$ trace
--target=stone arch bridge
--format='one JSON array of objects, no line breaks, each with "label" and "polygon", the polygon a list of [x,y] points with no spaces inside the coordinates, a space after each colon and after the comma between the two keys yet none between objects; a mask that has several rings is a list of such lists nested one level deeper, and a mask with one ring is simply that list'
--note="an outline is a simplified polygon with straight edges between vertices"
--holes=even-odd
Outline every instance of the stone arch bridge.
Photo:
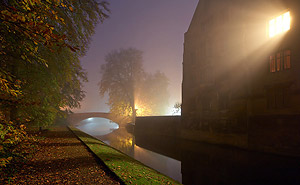
[{"label": "stone arch bridge", "polygon": [[69,114],[67,120],[69,125],[76,126],[78,126],[81,121],[86,119],[89,118],[94,117],[98,117],[110,119],[113,121],[115,121],[112,117],[110,113],[96,112],[89,112],[85,113],[75,113]]}]

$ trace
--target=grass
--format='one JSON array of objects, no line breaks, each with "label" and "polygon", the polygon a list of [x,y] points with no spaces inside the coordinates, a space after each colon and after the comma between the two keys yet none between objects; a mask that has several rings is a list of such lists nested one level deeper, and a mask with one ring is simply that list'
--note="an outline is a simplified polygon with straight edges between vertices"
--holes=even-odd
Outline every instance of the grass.
[{"label": "grass", "polygon": [[85,143],[88,148],[101,159],[108,168],[113,172],[126,184],[180,184],[180,183],[166,176],[151,168],[146,166],[138,161],[115,149],[107,145],[101,141],[73,127],[69,127],[73,132],[81,141]]}]

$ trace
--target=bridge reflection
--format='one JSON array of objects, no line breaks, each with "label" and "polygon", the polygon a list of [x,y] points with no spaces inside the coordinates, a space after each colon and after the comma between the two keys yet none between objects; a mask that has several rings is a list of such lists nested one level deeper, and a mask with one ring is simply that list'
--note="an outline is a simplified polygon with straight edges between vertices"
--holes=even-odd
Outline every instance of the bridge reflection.
[{"label": "bridge reflection", "polygon": [[[124,126],[126,122],[120,121],[116,123],[124,123],[123,127],[107,135],[97,137],[113,146],[133,157],[141,158],[145,158],[152,153],[146,153],[145,149],[164,155],[182,162],[172,164],[171,168],[166,162],[167,160],[163,162],[161,157],[155,155],[151,159],[156,158],[160,163],[161,172],[168,171],[172,171],[168,175],[177,180],[182,180],[183,184],[211,185],[224,184],[294,184],[300,184],[300,159],[262,153],[248,151],[226,146],[221,146],[183,140],[177,139],[170,137],[165,137],[149,135],[144,134],[133,137]],[[73,114],[73,124],[84,119],[95,116],[95,114],[89,113]],[[110,118],[111,115],[106,113],[98,113],[96,117],[100,117]],[[150,166],[147,162],[159,165],[148,159],[144,163]]]}]

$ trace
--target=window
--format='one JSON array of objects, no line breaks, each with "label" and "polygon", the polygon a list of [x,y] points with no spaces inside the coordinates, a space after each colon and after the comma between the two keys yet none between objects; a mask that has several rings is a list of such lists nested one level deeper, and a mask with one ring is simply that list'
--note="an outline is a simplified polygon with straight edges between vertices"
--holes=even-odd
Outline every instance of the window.
[{"label": "window", "polygon": [[270,89],[267,91],[267,96],[268,108],[271,109],[275,109],[288,107],[289,101],[289,88],[283,87],[280,88]]},{"label": "window", "polygon": [[270,58],[270,72],[272,72],[272,73],[281,71],[290,69],[291,67],[291,51],[289,50],[285,50],[283,51],[278,52],[274,55],[271,55]]},{"label": "window", "polygon": [[277,71],[280,71],[281,69],[281,62],[282,64],[281,56],[282,56],[281,52],[278,52],[276,55],[276,64],[277,68],[276,66]]},{"label": "window", "polygon": [[284,50],[284,69],[290,69],[291,65],[291,51],[290,50],[286,50],[285,52]]},{"label": "window", "polygon": [[287,31],[290,30],[290,26],[291,20],[290,13],[289,11],[269,21],[269,38],[274,37],[274,36]]},{"label": "window", "polygon": [[275,60],[275,56],[270,56],[270,72],[276,72],[276,65]]}]

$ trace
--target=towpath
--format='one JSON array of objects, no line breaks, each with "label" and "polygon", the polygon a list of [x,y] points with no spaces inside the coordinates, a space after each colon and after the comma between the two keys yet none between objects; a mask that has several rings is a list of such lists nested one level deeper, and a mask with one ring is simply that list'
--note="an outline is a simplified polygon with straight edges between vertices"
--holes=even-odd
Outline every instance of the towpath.
[{"label": "towpath", "polygon": [[[25,163],[19,166],[16,174],[7,181],[8,179],[5,180],[4,184],[75,184],[107,184],[111,185],[116,184],[120,184],[120,181],[112,174],[98,161],[94,157],[80,141],[76,137],[72,132],[67,129],[67,127],[62,126],[60,127],[54,127],[49,130],[44,132],[40,135],[44,137],[39,143],[37,151],[34,154],[32,158]],[[5,177],[0,177],[0,181],[5,179]]]}]

